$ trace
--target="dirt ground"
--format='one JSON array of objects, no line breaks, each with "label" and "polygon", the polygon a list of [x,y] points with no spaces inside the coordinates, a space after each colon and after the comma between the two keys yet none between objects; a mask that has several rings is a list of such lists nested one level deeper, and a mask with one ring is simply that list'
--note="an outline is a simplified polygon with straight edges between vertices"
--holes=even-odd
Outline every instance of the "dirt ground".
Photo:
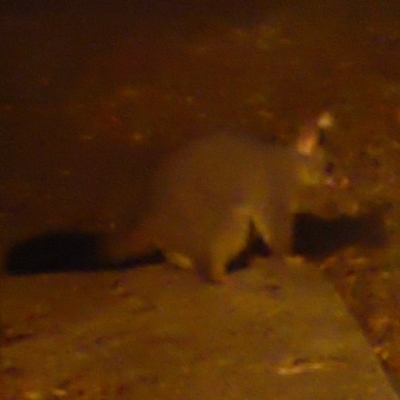
[{"label": "dirt ground", "polygon": [[[326,139],[326,147],[334,166],[334,173],[342,178],[343,185],[328,193],[317,193],[306,205],[306,211],[325,218],[336,218],[339,233],[353,232],[350,238],[314,260],[332,282],[359,323],[396,387],[400,388],[400,269],[400,184],[400,5],[395,1],[280,1],[160,2],[154,1],[134,2],[57,2],[1,1],[0,6],[0,189],[0,238],[3,260],[12,245],[50,231],[115,232],[128,227],[139,213],[138,190],[144,168],[164,152],[193,137],[218,130],[239,131],[285,142],[291,141],[300,124],[322,111],[329,111],[335,118],[333,127]],[[64,303],[75,304],[83,321],[96,313],[99,304],[104,304],[104,290],[111,290],[121,297],[118,275],[94,272],[96,286],[80,274],[60,275],[54,289],[42,283],[57,306],[54,314],[25,303],[23,294],[47,276],[10,277],[5,272],[3,282],[21,286],[13,293],[3,290],[7,297],[3,304],[15,304],[15,310],[3,309],[4,346],[12,346],[55,327],[62,329],[63,321],[73,319]],[[6,364],[2,369],[8,380],[23,381],[23,372]],[[386,244],[374,239],[374,233],[384,229],[387,235]],[[89,390],[84,393],[76,394],[76,398],[99,398]],[[40,399],[28,387],[24,399]],[[70,290],[74,295],[65,299],[58,296],[64,284],[64,295]],[[316,255],[319,249],[312,246],[304,253]],[[53,398],[65,397],[62,386]],[[343,225],[339,216],[344,214],[348,219]]]}]

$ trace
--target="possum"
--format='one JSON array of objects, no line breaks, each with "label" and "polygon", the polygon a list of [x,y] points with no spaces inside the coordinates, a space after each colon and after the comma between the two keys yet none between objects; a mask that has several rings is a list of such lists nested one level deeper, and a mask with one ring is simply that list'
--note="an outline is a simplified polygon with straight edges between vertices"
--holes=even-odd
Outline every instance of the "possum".
[{"label": "possum", "polygon": [[318,185],[326,181],[325,158],[319,142],[319,131],[327,125],[325,116],[301,127],[296,143],[292,146],[268,143],[256,137],[223,132],[194,139],[164,157],[152,169],[147,181],[145,195],[146,209],[136,225],[129,231],[104,240],[105,256],[115,264],[131,256],[143,254],[155,249],[160,249],[167,261],[182,268],[194,269],[213,282],[224,282],[227,276],[227,265],[246,247],[251,225],[275,255],[283,255],[290,253],[293,230],[293,217],[296,210],[299,190],[304,186]]}]

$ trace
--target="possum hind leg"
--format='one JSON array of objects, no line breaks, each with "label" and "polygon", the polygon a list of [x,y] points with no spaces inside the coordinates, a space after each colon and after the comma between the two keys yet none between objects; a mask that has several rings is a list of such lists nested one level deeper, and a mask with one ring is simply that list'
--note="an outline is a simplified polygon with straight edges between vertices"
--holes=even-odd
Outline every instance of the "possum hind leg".
[{"label": "possum hind leg", "polygon": [[210,261],[209,270],[206,271],[209,279],[215,282],[222,282],[226,280],[227,268],[228,263],[234,259],[246,246],[249,235],[250,227],[250,220],[247,213],[240,209],[235,209],[230,214],[228,218],[222,223],[217,231],[213,236],[210,251]]}]

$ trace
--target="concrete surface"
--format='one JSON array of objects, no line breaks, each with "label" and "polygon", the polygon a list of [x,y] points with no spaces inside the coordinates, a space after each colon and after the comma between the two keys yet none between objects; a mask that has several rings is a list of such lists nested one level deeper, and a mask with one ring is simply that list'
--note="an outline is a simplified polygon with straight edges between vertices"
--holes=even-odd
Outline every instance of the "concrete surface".
[{"label": "concrete surface", "polygon": [[342,302],[321,274],[316,265],[258,258],[250,268],[232,274],[226,285],[214,286],[204,283],[194,274],[162,265],[136,269],[117,273],[62,274],[7,278],[4,289],[4,309],[7,337],[2,351],[6,393],[4,399],[180,399],[221,399],[328,400],[397,399],[372,351],[357,325],[347,312]]}]

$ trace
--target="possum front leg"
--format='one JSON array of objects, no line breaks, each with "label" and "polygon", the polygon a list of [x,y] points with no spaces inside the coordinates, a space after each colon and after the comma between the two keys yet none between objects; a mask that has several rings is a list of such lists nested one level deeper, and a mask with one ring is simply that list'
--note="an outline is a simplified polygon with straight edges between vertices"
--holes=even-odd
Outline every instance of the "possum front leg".
[{"label": "possum front leg", "polygon": [[293,221],[294,219],[293,214],[287,206],[281,206],[277,207],[271,219],[271,237],[270,244],[272,251],[279,255],[289,255],[292,249],[293,231]]},{"label": "possum front leg", "polygon": [[274,253],[281,255],[286,255],[290,253],[292,246],[292,234],[293,216],[288,207],[282,204],[274,207],[269,207],[252,215],[252,219],[255,229],[261,236],[265,244],[269,246]]}]

